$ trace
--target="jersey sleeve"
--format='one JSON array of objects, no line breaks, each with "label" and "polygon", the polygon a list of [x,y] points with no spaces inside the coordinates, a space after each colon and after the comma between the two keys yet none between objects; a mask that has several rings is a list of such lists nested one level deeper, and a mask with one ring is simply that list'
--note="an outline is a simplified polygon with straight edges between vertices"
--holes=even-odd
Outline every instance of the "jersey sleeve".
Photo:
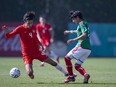
[{"label": "jersey sleeve", "polygon": [[15,28],[13,31],[12,31],[8,33],[6,33],[6,38],[11,38],[9,37],[15,36],[15,35],[20,33],[20,27]]},{"label": "jersey sleeve", "polygon": [[86,24],[81,23],[80,26],[82,33],[89,31],[88,30],[86,26],[84,25]]}]

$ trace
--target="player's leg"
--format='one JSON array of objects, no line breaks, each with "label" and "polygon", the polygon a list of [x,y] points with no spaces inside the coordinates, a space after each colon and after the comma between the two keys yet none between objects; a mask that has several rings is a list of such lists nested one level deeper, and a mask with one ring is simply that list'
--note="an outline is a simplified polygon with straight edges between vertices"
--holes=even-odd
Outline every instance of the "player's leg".
[{"label": "player's leg", "polygon": [[61,66],[51,59],[46,55],[43,53],[39,54],[37,54],[35,58],[43,62],[45,62],[53,66],[57,69],[63,73],[65,74],[63,75],[68,75],[68,73],[64,70],[62,66]]},{"label": "player's leg", "polygon": [[59,62],[59,56],[55,54],[56,53],[49,48],[51,47],[47,47],[46,50],[46,55],[53,58],[57,61],[58,64]]},{"label": "player's leg", "polygon": [[41,62],[39,65],[40,67],[44,67],[45,62]]},{"label": "player's leg", "polygon": [[[88,81],[90,77],[90,76],[82,66],[81,66],[84,61],[86,60],[89,55],[91,51],[86,49],[80,48],[79,50],[81,51],[77,51],[77,52],[74,56],[78,55],[77,61],[75,65],[75,69],[83,76],[84,76],[83,84],[84,83],[88,83]],[[80,54],[81,54],[81,55],[80,56]]]},{"label": "player's leg", "polygon": [[54,60],[55,58],[58,64],[59,62],[59,56],[57,55],[56,54],[54,51],[50,50],[50,56],[54,58]]},{"label": "player's leg", "polygon": [[79,64],[75,64],[75,69],[83,76],[84,76],[83,84],[84,83],[88,83],[90,76],[83,67]]},{"label": "player's leg", "polygon": [[32,79],[34,79],[33,71],[32,64],[25,64],[25,67],[27,75]]},{"label": "player's leg", "polygon": [[33,58],[25,56],[24,58],[23,56],[23,58],[25,65],[26,72],[28,76],[32,79],[34,79],[33,71],[33,67],[32,64]]},{"label": "player's leg", "polygon": [[[50,57],[51,57],[55,58],[58,63],[59,63],[59,57],[52,51],[50,49],[47,45],[46,47],[45,54]],[[43,67],[45,63],[44,62],[40,62],[42,63],[38,66]]]},{"label": "player's leg", "polygon": [[49,39],[48,39],[46,40],[45,40],[44,44],[46,48],[46,55],[50,57],[49,58],[53,57],[57,62],[58,64],[59,62],[59,58],[58,54],[57,56],[55,52],[50,49],[50,47],[51,43]]},{"label": "player's leg", "polygon": [[51,59],[49,58],[48,58],[43,62],[45,62],[53,66],[60,71],[66,76],[68,75],[68,74],[61,65],[60,65]]},{"label": "player's leg", "polygon": [[74,50],[74,47],[65,57],[64,59],[65,61],[67,72],[68,70],[69,77],[64,80],[64,83],[69,83],[67,82],[75,81],[76,74],[75,76],[73,73],[73,68],[71,60],[73,58],[72,54],[72,50]]},{"label": "player's leg", "polygon": [[74,82],[75,80],[76,75],[74,74],[73,73],[73,68],[71,60],[71,58],[67,56],[65,56],[64,60],[65,58],[66,68],[67,70],[69,75],[64,81],[64,83],[68,83],[72,81]]}]

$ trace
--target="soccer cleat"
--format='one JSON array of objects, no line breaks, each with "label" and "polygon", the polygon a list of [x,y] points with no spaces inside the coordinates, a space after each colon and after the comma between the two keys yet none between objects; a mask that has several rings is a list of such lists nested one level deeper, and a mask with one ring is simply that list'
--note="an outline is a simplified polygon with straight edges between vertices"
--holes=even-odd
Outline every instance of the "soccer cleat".
[{"label": "soccer cleat", "polygon": [[76,77],[77,77],[77,74],[74,73],[73,76]]},{"label": "soccer cleat", "polygon": [[74,76],[70,77],[70,76],[64,80],[64,83],[74,82],[75,81],[75,77]]},{"label": "soccer cleat", "polygon": [[44,67],[44,64],[41,64],[38,66],[43,67]]},{"label": "soccer cleat", "polygon": [[[74,72],[73,77],[77,77],[77,73],[76,75]],[[68,76],[69,76],[68,72],[67,74],[63,75],[67,77]]]},{"label": "soccer cleat", "polygon": [[68,72],[67,74],[63,75],[65,76],[69,76]]},{"label": "soccer cleat", "polygon": [[34,79],[34,75],[31,75],[30,78],[33,79]]},{"label": "soccer cleat", "polygon": [[91,75],[87,74],[83,76],[85,77],[84,78],[83,83],[86,84],[87,84],[90,78],[90,76]]}]

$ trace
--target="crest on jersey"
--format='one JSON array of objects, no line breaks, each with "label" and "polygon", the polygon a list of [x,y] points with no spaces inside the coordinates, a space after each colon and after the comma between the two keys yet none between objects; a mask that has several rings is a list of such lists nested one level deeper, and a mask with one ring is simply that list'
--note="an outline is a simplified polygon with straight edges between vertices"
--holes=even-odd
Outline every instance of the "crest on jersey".
[{"label": "crest on jersey", "polygon": [[32,37],[32,33],[28,33],[30,34],[28,35]]},{"label": "crest on jersey", "polygon": [[47,31],[43,30],[41,31],[44,33]]},{"label": "crest on jersey", "polygon": [[33,33],[35,33],[35,30],[33,30]]}]

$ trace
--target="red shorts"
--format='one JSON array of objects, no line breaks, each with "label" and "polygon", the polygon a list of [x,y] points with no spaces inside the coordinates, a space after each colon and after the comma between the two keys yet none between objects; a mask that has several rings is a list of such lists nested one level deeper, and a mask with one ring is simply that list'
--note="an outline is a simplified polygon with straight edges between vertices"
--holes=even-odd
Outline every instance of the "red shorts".
[{"label": "red shorts", "polygon": [[23,56],[23,60],[25,64],[32,64],[33,60],[36,59],[42,62],[46,60],[48,57],[48,56],[44,54],[40,54],[38,51],[36,54],[27,56]]}]

